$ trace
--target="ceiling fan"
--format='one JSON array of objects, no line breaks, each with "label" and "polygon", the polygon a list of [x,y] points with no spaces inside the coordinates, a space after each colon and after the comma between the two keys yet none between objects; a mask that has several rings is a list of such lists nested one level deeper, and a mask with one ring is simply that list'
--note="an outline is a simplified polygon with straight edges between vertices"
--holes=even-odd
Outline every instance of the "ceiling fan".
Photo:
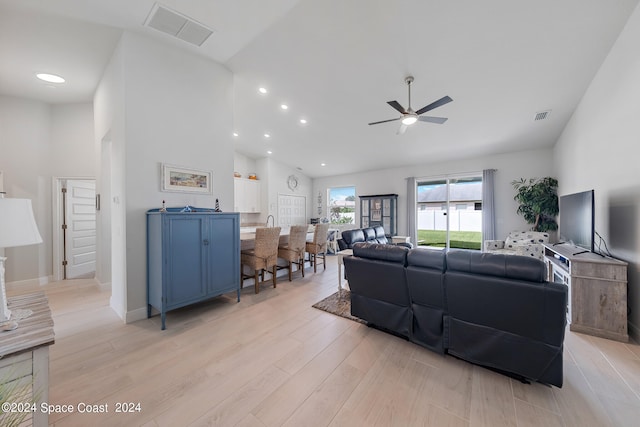
[{"label": "ceiling fan", "polygon": [[414,80],[413,76],[409,76],[405,78],[408,88],[408,109],[403,108],[397,101],[388,101],[387,103],[402,114],[400,117],[392,119],[369,123],[369,125],[373,125],[383,123],[400,120],[402,124],[397,133],[402,134],[405,132],[407,127],[418,121],[442,124],[447,121],[448,118],[427,116],[420,116],[424,113],[451,102],[452,100],[449,96],[445,96],[434,102],[416,111],[411,108],[411,84]]}]

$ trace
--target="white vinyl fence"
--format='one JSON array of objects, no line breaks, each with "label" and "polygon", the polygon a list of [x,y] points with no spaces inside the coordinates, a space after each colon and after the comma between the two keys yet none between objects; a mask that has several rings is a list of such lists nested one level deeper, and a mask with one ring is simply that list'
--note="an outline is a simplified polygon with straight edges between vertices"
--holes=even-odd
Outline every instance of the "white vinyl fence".
[{"label": "white vinyl fence", "polygon": [[[482,211],[478,210],[453,210],[449,213],[450,221],[450,231],[482,231]],[[446,222],[447,218],[445,211],[435,210],[425,210],[417,212],[417,228],[420,230],[446,230]]]}]

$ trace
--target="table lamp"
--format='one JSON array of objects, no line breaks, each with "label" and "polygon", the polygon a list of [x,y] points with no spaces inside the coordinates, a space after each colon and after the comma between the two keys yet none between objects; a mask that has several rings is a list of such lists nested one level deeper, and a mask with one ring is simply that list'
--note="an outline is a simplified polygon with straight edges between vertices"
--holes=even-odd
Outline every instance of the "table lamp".
[{"label": "table lamp", "polygon": [[[4,198],[4,193],[0,193],[0,248],[6,248],[36,244],[41,243],[42,239],[40,235],[33,214],[31,199],[26,199]],[[8,321],[11,317],[11,312],[8,308],[5,287],[4,267],[5,257],[0,256],[0,322]]]}]

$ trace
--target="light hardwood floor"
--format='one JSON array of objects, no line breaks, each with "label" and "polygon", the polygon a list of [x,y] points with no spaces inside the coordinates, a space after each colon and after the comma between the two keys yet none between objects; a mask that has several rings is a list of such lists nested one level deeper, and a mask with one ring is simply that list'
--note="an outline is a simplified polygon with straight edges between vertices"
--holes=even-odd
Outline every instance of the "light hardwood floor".
[{"label": "light hardwood floor", "polygon": [[[298,274],[292,283],[283,278],[276,289],[265,285],[257,296],[250,285],[244,288],[240,304],[232,294],[168,314],[166,331],[161,331],[158,316],[125,326],[108,306],[110,293],[102,290],[91,280],[63,281],[44,286],[54,315],[56,342],[51,348],[49,404],[76,404],[83,403],[108,404],[109,414],[51,414],[50,423],[56,426],[201,426],[205,425],[240,426],[570,426],[637,426],[640,419],[640,346],[601,339],[567,331],[564,358],[565,380],[562,390],[538,384],[528,385],[448,356],[442,356],[398,338],[310,307],[314,303],[337,290],[337,258],[328,256],[327,271],[307,269],[304,280]],[[139,402],[141,410],[132,414],[114,413],[117,402]]]}]

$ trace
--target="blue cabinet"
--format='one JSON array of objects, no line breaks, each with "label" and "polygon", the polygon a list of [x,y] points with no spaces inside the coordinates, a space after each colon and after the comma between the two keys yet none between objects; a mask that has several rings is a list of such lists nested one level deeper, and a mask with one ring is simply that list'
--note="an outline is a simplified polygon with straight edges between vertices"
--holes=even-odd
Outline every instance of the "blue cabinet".
[{"label": "blue cabinet", "polygon": [[192,208],[192,212],[181,212],[181,208],[168,208],[166,213],[155,209],[147,212],[147,313],[150,318],[152,308],[159,310],[161,315],[162,329],[165,330],[166,312],[233,291],[237,292],[237,300],[240,300],[240,254],[239,213],[218,213],[208,209]]}]

